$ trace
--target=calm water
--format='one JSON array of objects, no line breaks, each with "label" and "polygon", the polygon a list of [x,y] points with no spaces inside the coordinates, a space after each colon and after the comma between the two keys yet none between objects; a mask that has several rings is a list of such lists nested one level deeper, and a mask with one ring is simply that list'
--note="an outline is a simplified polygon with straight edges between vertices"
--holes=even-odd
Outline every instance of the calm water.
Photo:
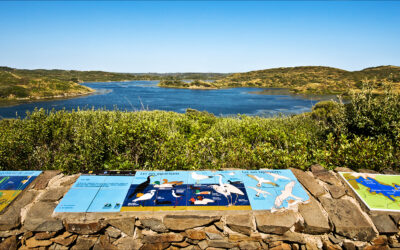
[{"label": "calm water", "polygon": [[32,111],[35,107],[39,108],[60,110],[64,108],[70,110],[80,108],[101,108],[111,110],[116,109],[133,111],[146,109],[147,110],[162,110],[179,112],[183,113],[188,108],[210,112],[216,115],[224,115],[222,116],[241,114],[265,116],[266,117],[276,115],[280,113],[285,114],[296,114],[308,111],[320,99],[316,97],[312,98],[290,95],[286,90],[278,89],[267,89],[267,94],[253,94],[264,89],[252,88],[238,88],[214,90],[167,89],[157,87],[157,81],[133,81],[131,82],[101,83],[103,82],[83,84],[97,90],[96,94],[76,98],[57,100],[26,103],[14,106],[0,108],[0,116],[6,118],[15,118],[17,113],[21,118],[25,116],[26,111]]}]

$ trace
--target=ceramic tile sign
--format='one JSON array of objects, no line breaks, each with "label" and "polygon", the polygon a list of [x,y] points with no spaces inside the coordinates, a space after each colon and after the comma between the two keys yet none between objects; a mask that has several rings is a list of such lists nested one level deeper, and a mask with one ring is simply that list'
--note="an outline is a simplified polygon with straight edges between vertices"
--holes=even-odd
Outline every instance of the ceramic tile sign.
[{"label": "ceramic tile sign", "polygon": [[352,173],[340,172],[339,174],[345,181],[353,190],[370,210],[381,211],[385,211],[400,212],[400,175],[386,175],[380,174],[358,173]]},{"label": "ceramic tile sign", "polygon": [[243,180],[250,202],[252,210],[269,210],[274,211],[288,209],[300,203],[308,202],[310,198],[307,193],[290,170],[256,170],[252,171],[242,171]]},{"label": "ceramic tile sign", "polygon": [[26,188],[37,176],[41,174],[42,171],[0,171],[0,212],[6,207]]},{"label": "ceramic tile sign", "polygon": [[133,176],[109,176],[101,175],[97,176],[93,175],[81,175],[57,206],[54,212],[119,212],[125,197],[134,178]]},{"label": "ceramic tile sign", "polygon": [[189,175],[187,193],[189,199],[187,207],[188,210],[251,210],[250,202],[242,179],[242,171],[190,171]]},{"label": "ceramic tile sign", "polygon": [[138,171],[125,199],[121,211],[148,211],[171,210],[186,210],[188,198],[187,197],[187,188],[188,172],[184,171]]},{"label": "ceramic tile sign", "polygon": [[131,176],[106,176],[103,183],[88,209],[87,212],[118,212],[120,211],[131,184],[135,178]]}]

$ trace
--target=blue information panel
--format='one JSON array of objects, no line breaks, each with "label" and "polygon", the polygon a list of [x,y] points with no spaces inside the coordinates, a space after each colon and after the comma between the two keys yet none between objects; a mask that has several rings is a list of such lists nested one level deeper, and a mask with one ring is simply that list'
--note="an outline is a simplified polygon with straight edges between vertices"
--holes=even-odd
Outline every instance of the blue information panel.
[{"label": "blue information panel", "polygon": [[0,171],[0,212],[11,203],[36,177],[41,174],[42,171]]},{"label": "blue information panel", "polygon": [[308,195],[290,170],[252,170],[246,171],[235,170],[231,171],[139,171],[133,176],[109,176],[81,175],[57,207],[55,212],[103,212],[136,211],[185,210],[273,210],[286,209],[309,200]]}]

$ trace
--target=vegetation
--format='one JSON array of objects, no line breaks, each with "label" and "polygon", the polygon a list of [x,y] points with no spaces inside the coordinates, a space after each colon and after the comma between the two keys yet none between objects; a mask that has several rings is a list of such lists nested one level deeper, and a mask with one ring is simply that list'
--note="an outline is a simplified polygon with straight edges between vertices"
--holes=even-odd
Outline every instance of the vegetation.
[{"label": "vegetation", "polygon": [[16,69],[8,67],[0,67],[0,101],[35,99],[81,95],[93,92],[93,90],[78,83],[85,82],[98,82],[117,81],[140,80],[161,80],[163,79],[175,81],[192,79],[201,84],[208,83],[202,80],[214,80],[223,78],[227,74],[215,73],[168,73],[164,74],[152,73],[115,73],[99,71],[86,71],[64,70],[42,70],[44,69],[32,70]]},{"label": "vegetation", "polygon": [[213,82],[200,80],[186,81],[175,79],[168,79],[166,80],[161,80],[158,85],[158,86],[162,87],[171,88],[181,88],[200,89],[216,89],[220,87]]},{"label": "vegetation", "polygon": [[17,100],[36,99],[58,97],[73,96],[86,94],[94,91],[87,87],[81,85],[71,80],[57,79],[46,76],[36,76],[13,71],[2,68],[4,70],[0,70],[0,101],[9,100]]},{"label": "vegetation", "polygon": [[[232,74],[222,79],[219,79],[212,83],[213,88],[236,87],[263,87],[288,88],[296,93],[321,94],[349,94],[351,90],[355,90],[360,91],[364,80],[374,80],[374,91],[377,93],[383,93],[383,83],[389,81],[393,82],[395,91],[400,91],[400,67],[392,66],[382,66],[373,68],[369,68],[359,71],[353,71],[353,72],[335,68],[315,66],[309,66],[307,67],[300,67],[278,68]],[[191,83],[187,83],[183,85],[177,84],[178,87],[192,87]]]},{"label": "vegetation", "polygon": [[186,114],[158,111],[147,111],[133,112],[86,110],[50,112],[39,110],[29,114],[25,119],[5,119],[0,121],[0,169],[59,169],[69,172],[102,169],[157,169],[176,170],[235,168],[255,169],[262,168],[306,168],[314,163],[319,163],[328,168],[339,166],[349,167],[354,169],[363,168],[378,170],[389,167],[395,169],[400,168],[400,96],[387,87],[383,95],[375,96],[369,83],[361,91],[352,93],[348,104],[329,102],[318,103],[310,113],[287,117],[264,118],[243,116],[231,117],[216,117],[208,113],[188,109]]}]

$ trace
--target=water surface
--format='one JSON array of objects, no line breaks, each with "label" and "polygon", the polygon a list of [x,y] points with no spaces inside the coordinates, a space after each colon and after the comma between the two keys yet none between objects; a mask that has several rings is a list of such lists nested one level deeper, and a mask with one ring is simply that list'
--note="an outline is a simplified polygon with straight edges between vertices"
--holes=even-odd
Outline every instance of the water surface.
[{"label": "water surface", "polygon": [[[24,117],[27,111],[33,111],[35,107],[39,108],[60,110],[65,108],[66,110],[91,108],[112,110],[115,109],[132,111],[143,110],[160,110],[180,112],[183,113],[188,108],[209,112],[219,116],[225,116],[241,114],[269,117],[280,113],[285,114],[297,114],[308,111],[322,98],[291,95],[287,90],[279,89],[241,88],[235,88],[212,90],[199,90],[183,89],[161,88],[157,86],[158,81],[133,81],[129,82],[109,82],[87,83],[85,85],[96,90],[95,94],[76,98],[23,103],[15,106],[5,107],[0,107],[0,118],[14,118],[17,116]],[[263,94],[254,94],[264,90],[269,90]]]}]

